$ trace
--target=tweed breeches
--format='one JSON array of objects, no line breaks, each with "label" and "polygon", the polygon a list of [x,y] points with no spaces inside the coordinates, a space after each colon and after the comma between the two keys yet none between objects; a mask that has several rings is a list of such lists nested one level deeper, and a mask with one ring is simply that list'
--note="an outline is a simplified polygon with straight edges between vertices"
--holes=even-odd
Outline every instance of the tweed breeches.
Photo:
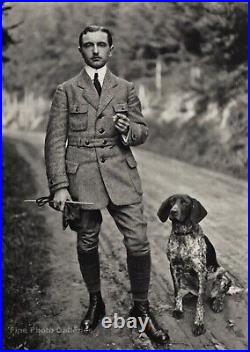
[{"label": "tweed breeches", "polygon": [[[119,230],[125,239],[123,241],[129,255],[144,255],[150,251],[149,243],[146,232],[147,225],[143,217],[143,206],[141,202],[139,203],[123,206],[117,206],[111,203],[108,205],[107,209],[114,220]],[[86,252],[98,247],[99,235],[102,222],[101,210],[82,210],[80,219],[76,225],[77,239],[77,246],[78,252]]]}]

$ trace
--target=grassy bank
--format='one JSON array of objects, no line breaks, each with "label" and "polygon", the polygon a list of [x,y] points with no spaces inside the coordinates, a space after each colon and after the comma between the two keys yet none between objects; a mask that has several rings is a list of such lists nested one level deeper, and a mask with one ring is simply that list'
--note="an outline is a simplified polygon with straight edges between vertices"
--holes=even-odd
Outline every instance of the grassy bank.
[{"label": "grassy bank", "polygon": [[2,223],[3,285],[3,349],[36,349],[39,343],[37,335],[33,334],[32,331],[41,313],[41,304],[49,279],[47,263],[48,263],[47,235],[45,225],[44,218],[36,213],[36,208],[32,209],[23,202],[24,199],[34,196],[36,189],[31,170],[27,162],[18,155],[14,142],[9,140],[3,140],[3,147],[2,178],[3,189],[2,202]]},{"label": "grassy bank", "polygon": [[[194,121],[190,121],[186,123],[185,128],[180,128],[176,126],[175,121],[168,123],[164,123],[160,126],[148,120],[149,130],[150,132],[149,137],[143,148],[165,156],[180,160],[192,165],[199,166],[226,174],[238,178],[247,179],[247,141],[243,138],[235,138],[233,137],[228,145],[222,145],[214,132],[214,127],[208,123],[206,125],[200,126]],[[237,148],[236,143],[242,143],[241,149]],[[243,132],[247,134],[247,130]]]},{"label": "grassy bank", "polygon": [[143,147],[154,152],[198,166],[221,172],[234,177],[246,179],[248,170],[248,126],[247,71],[244,65],[231,72],[220,71],[215,75],[214,71],[203,64],[196,68],[204,78],[204,84],[200,84],[202,89],[198,90],[193,87],[194,79],[191,73],[194,68],[192,64],[179,64],[168,74],[163,77],[162,97],[157,96],[153,79],[148,79],[137,83],[145,88],[141,90],[142,102],[145,109],[144,113],[149,126],[149,137]]}]

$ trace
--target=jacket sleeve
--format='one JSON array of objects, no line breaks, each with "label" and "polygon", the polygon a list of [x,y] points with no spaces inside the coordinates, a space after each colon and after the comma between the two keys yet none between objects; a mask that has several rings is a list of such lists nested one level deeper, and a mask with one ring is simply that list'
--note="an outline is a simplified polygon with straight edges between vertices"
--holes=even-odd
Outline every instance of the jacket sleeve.
[{"label": "jacket sleeve", "polygon": [[49,188],[51,193],[53,193],[57,190],[61,188],[65,188],[69,185],[67,176],[66,172],[65,161],[65,149],[67,137],[68,123],[68,107],[67,96],[65,90],[61,84],[57,88],[52,102],[47,129],[45,140],[45,162]]},{"label": "jacket sleeve", "polygon": [[144,143],[147,138],[148,134],[148,128],[141,111],[141,104],[139,99],[135,91],[135,88],[133,83],[129,83],[128,92],[128,117],[130,120],[130,128],[126,138],[122,138],[123,145],[124,144],[130,146],[134,146],[139,145]]}]

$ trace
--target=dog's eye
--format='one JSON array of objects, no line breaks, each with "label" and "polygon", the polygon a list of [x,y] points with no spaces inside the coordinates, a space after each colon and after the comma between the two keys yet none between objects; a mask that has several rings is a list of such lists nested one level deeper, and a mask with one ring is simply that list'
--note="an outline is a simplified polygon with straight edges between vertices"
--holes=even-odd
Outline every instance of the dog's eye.
[{"label": "dog's eye", "polygon": [[168,201],[171,206],[173,203],[173,198],[169,198]]}]

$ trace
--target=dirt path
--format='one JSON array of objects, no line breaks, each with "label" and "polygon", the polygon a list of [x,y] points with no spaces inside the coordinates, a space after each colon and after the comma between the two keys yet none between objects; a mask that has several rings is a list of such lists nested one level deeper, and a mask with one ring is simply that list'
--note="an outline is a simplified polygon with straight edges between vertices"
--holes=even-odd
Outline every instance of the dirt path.
[{"label": "dirt path", "polygon": [[[138,161],[144,187],[145,216],[148,222],[148,235],[151,243],[153,267],[150,294],[150,301],[162,325],[169,329],[172,344],[168,349],[247,349],[247,185],[245,181],[235,179],[141,150],[137,149],[135,153]],[[194,302],[187,302],[184,320],[178,321],[172,317],[173,291],[168,262],[165,253],[166,244],[170,229],[170,224],[161,224],[156,217],[156,212],[162,200],[173,193],[187,193],[199,199],[208,210],[208,216],[202,223],[202,227],[215,245],[220,261],[236,279],[236,283],[243,288],[243,292],[234,296],[228,296],[224,313],[215,314],[206,308],[206,334],[200,337],[193,337],[191,329]],[[60,215],[48,208],[37,210],[45,215],[51,234],[50,268],[51,282],[42,309],[43,313],[35,332],[43,337],[40,349],[156,349],[146,337],[139,338],[137,332],[126,329],[105,329],[99,326],[91,336],[83,336],[79,334],[79,323],[88,305],[88,296],[82,280],[78,265],[75,245],[76,235],[69,230],[62,232]],[[109,316],[118,315],[126,317],[130,306],[129,288],[125,262],[125,253],[122,238],[108,214],[104,212],[103,229],[100,238],[101,269],[102,275],[102,289]],[[20,154],[28,160],[33,168],[39,188],[39,195],[44,195],[48,193],[42,154],[44,138],[41,134],[7,133],[20,140],[18,147]],[[23,139],[34,144],[34,151],[30,152],[21,142]]]}]

